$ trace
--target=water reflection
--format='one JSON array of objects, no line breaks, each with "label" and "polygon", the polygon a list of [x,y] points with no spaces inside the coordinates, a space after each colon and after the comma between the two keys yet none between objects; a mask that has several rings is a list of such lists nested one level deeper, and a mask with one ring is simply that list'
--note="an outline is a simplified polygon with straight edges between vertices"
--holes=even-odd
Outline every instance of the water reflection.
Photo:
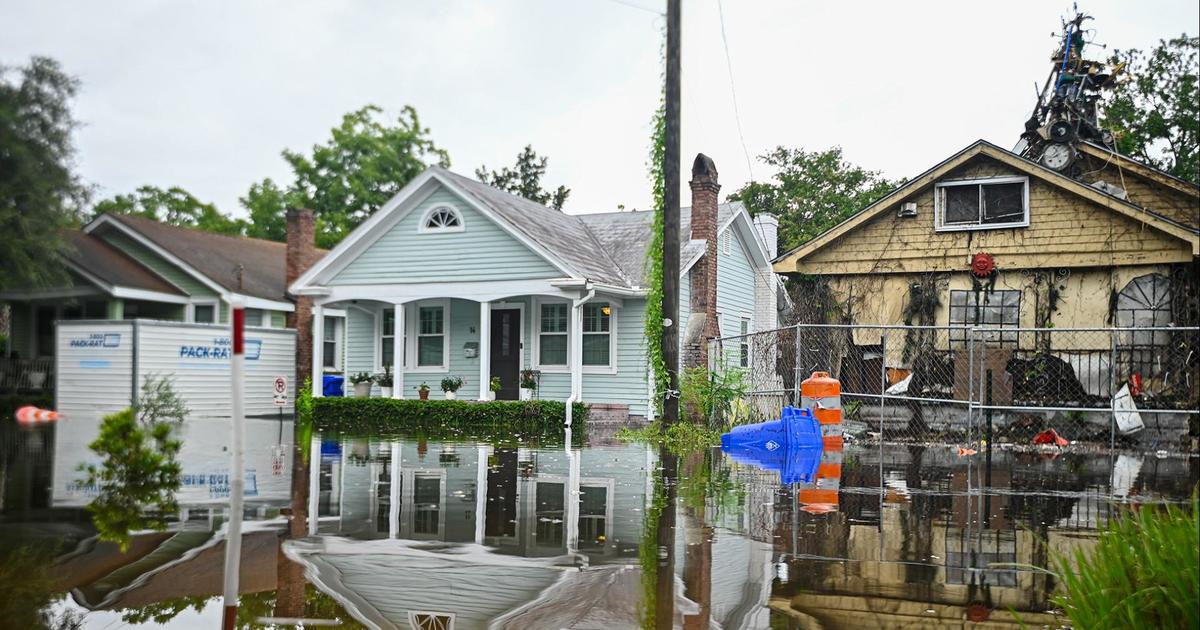
[{"label": "water reflection", "polygon": [[[252,627],[303,617],[337,620],[346,627],[421,628],[452,620],[451,628],[631,627],[678,628],[863,627],[961,625],[963,618],[1007,622],[1011,606],[1029,623],[1059,624],[1047,611],[1055,584],[1045,576],[1010,564],[1047,565],[1048,549],[1086,548],[1117,504],[1186,498],[1197,478],[1196,461],[1129,454],[1057,456],[997,450],[988,457],[959,458],[950,447],[858,446],[823,454],[814,480],[784,484],[777,472],[735,462],[716,450],[682,454],[592,437],[589,446],[569,438],[550,448],[500,441],[432,440],[417,436],[302,436],[295,440],[311,449],[311,467],[288,451],[278,461],[275,448],[292,445],[290,425],[260,419],[249,440],[257,494],[248,502],[239,626]],[[210,485],[207,475],[225,473],[227,423],[203,418],[190,428],[181,457],[185,473],[207,476],[181,492],[181,510],[166,532],[137,533],[127,553],[94,539],[83,496],[67,485],[78,462],[87,461],[88,421],[22,432],[0,424],[0,542],[0,588],[21,598],[5,598],[1,626],[31,627],[78,613],[85,628],[120,622],[216,625],[226,518],[219,482]]]}]

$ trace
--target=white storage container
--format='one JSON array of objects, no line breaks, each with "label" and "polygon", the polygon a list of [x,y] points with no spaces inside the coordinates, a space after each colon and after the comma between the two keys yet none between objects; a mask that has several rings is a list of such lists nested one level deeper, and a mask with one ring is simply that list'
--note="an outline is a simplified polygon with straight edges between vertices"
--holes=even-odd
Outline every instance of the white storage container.
[{"label": "white storage container", "polygon": [[[98,321],[60,321],[57,326],[55,409],[66,414],[80,413],[86,416],[111,413],[129,406],[148,376],[172,377],[177,392],[185,401],[192,417],[229,417],[231,413],[230,386],[230,357],[232,349],[228,325],[182,323],[151,320]],[[280,412],[274,401],[274,379],[283,376],[287,384],[285,414],[291,414],[295,392],[295,331],[289,329],[247,328],[245,342],[246,362],[246,416],[274,416]]]}]

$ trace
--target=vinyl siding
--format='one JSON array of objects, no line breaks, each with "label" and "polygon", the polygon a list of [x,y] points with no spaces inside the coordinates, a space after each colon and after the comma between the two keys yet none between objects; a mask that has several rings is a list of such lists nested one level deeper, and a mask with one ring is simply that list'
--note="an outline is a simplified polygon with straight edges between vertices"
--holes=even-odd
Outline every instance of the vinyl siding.
[{"label": "vinyl siding", "polygon": [[691,309],[690,302],[690,273],[682,273],[679,285],[679,315],[678,336],[680,348],[680,357],[682,355],[684,340],[687,329],[687,324]]},{"label": "vinyl siding", "polygon": [[[441,281],[495,281],[552,278],[564,275],[543,258],[526,247],[490,220],[444,189],[439,189],[405,216],[330,281],[329,285],[344,285]],[[419,224],[427,210],[440,205],[449,205],[462,214],[466,229],[462,232],[418,234]]]},{"label": "vinyl siding", "polygon": [[153,271],[189,295],[195,297],[204,297],[217,296],[215,292],[186,272],[158,256],[150,250],[122,233],[111,230],[107,230],[101,237],[107,242],[122,251]]},{"label": "vinyl siding", "polygon": [[744,317],[753,319],[755,300],[755,272],[745,246],[735,230],[732,249],[729,254],[725,254],[723,249],[719,250],[719,257],[717,277],[717,310],[721,315],[721,336],[728,336],[740,334],[739,320]]}]

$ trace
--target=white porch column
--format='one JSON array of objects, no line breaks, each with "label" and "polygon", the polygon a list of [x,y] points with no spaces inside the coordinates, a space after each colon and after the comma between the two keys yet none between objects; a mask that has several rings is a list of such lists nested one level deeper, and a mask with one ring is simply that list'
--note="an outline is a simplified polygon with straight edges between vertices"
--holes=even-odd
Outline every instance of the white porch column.
[{"label": "white porch column", "polygon": [[393,304],[394,311],[393,324],[393,364],[392,368],[393,378],[393,386],[392,397],[398,399],[403,398],[404,387],[403,378],[403,364],[405,349],[404,336],[405,326],[405,307],[403,303]]},{"label": "white porch column", "polygon": [[477,446],[477,470],[475,499],[475,544],[483,544],[485,533],[487,496],[487,484],[488,460],[490,447],[486,445]]},{"label": "white porch column", "polygon": [[[311,328],[312,334],[312,364],[311,368],[312,396],[318,398],[323,396],[323,354],[324,332],[324,310],[322,305],[317,304],[312,307],[312,315],[313,319]],[[345,388],[345,382],[342,387]]]},{"label": "white porch column", "polygon": [[479,388],[480,386],[479,401],[487,401],[491,377],[490,372],[490,358],[491,302],[487,301],[480,302],[479,334],[480,338],[479,343],[480,375]]}]

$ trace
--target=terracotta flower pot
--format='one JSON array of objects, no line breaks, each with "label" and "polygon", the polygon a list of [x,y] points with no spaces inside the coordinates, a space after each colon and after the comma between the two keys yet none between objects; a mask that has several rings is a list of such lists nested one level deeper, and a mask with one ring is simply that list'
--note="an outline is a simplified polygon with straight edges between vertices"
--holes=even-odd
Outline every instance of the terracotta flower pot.
[{"label": "terracotta flower pot", "polygon": [[429,389],[423,389],[418,391],[420,400],[428,400],[429,396]]}]

